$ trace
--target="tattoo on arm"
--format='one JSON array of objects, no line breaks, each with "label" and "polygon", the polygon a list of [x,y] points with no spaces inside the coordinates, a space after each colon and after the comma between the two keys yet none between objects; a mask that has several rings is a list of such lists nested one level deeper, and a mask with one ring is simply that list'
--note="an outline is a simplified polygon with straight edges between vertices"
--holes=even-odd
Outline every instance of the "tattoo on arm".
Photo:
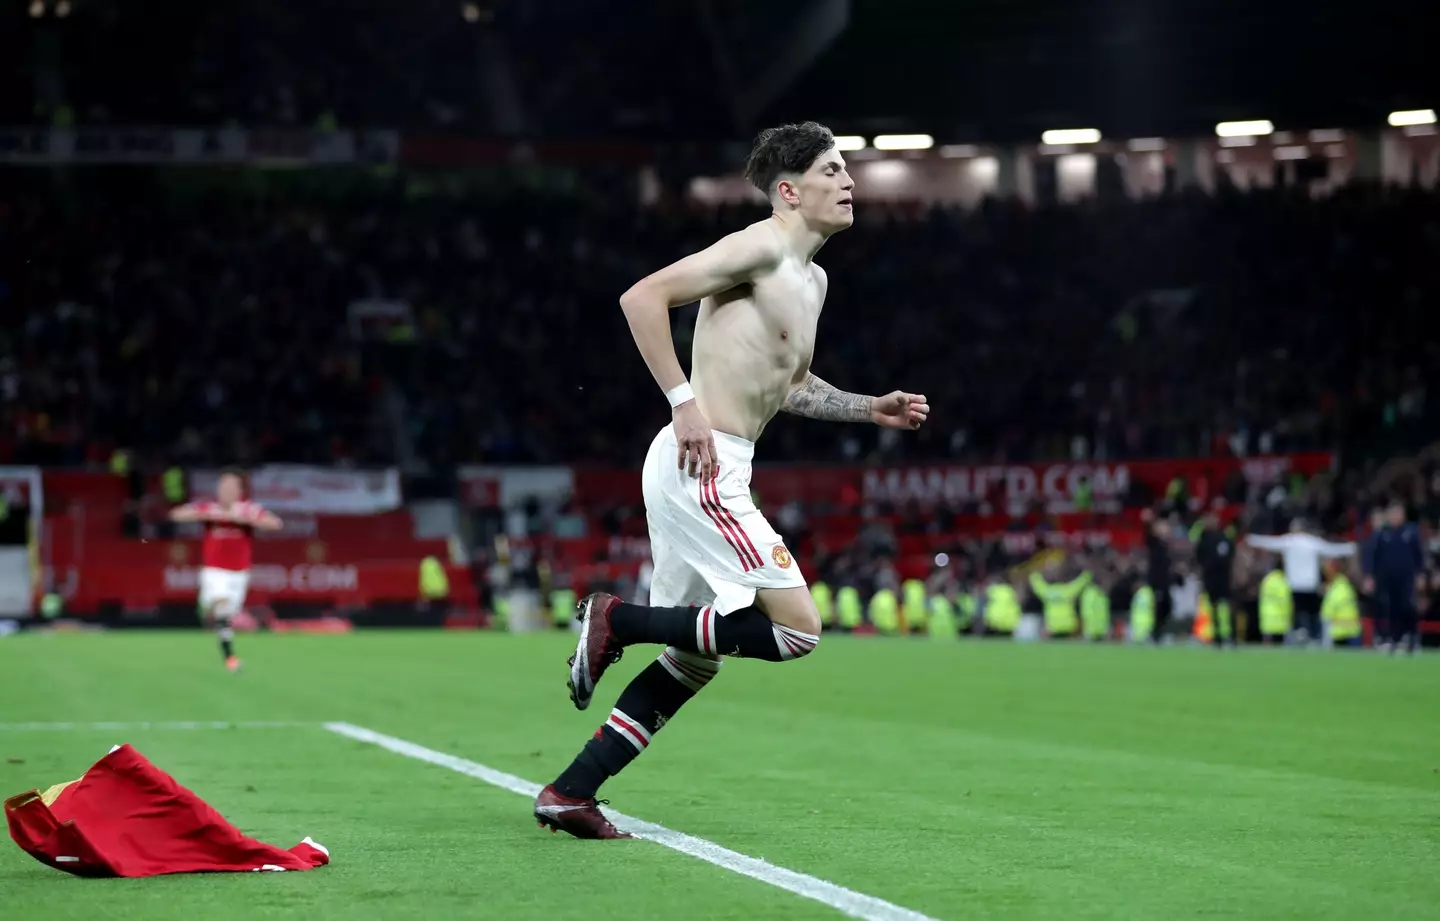
[{"label": "tattoo on arm", "polygon": [[791,389],[782,407],[784,412],[825,421],[850,422],[871,422],[871,414],[872,398],[866,395],[851,393],[839,390],[812,373]]}]

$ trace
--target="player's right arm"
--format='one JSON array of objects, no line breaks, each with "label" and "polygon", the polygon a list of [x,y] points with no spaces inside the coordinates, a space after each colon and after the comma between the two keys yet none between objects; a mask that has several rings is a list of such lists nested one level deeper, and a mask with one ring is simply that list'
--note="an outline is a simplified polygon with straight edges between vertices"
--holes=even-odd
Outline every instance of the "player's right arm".
[{"label": "player's right arm", "polygon": [[708,248],[684,258],[640,280],[620,297],[620,303],[638,348],[655,380],[672,404],[678,447],[678,465],[705,480],[713,475],[715,456],[713,437],[708,421],[697,407],[673,346],[668,311],[750,282],[778,266],[783,254],[775,232],[763,222],[724,237]]},{"label": "player's right arm", "polygon": [[206,511],[197,503],[186,503],[170,510],[169,518],[172,522],[181,523],[193,523],[202,521],[207,519]]}]

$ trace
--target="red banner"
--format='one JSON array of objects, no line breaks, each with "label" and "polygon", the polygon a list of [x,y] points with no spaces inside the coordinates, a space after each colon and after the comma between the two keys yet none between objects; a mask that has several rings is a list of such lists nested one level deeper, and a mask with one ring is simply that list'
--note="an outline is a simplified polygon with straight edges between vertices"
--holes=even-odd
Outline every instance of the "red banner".
[{"label": "red banner", "polygon": [[[419,598],[419,562],[391,561],[387,562],[258,564],[252,570],[247,604],[302,602],[360,605],[372,602],[413,600]],[[198,567],[190,565],[167,565],[159,562],[141,566],[105,563],[85,566],[67,605],[71,610],[87,614],[103,603],[119,603],[128,607],[145,607],[164,603],[191,603],[197,601]],[[461,603],[472,603],[475,595],[467,567],[446,566],[453,599]]]},{"label": "red banner", "polygon": [[[1294,471],[1309,476],[1332,467],[1335,458],[1328,451],[1263,457],[1129,461],[1108,463],[1064,462],[1050,464],[938,465],[879,467],[804,467],[756,465],[751,484],[766,505],[794,500],[854,504],[863,502],[967,505],[988,502],[997,510],[1040,501],[1053,511],[1072,510],[1077,487],[1088,480],[1097,507],[1120,505],[1137,485],[1156,498],[1163,496],[1171,480],[1183,478],[1191,495],[1205,498],[1220,493],[1230,479],[1239,475],[1249,485],[1273,483]],[[581,505],[597,506],[642,503],[640,478],[638,470],[576,469],[574,476],[574,496]]]}]

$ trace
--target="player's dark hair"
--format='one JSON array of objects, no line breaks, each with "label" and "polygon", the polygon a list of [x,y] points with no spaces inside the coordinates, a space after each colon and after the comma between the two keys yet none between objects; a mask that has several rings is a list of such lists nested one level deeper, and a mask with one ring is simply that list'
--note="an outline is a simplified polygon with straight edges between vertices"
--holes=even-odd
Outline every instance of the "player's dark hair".
[{"label": "player's dark hair", "polygon": [[231,466],[220,469],[217,479],[228,476],[232,476],[244,481],[245,477],[244,471],[237,467]]},{"label": "player's dark hair", "polygon": [[804,173],[817,159],[834,145],[834,137],[830,129],[812,120],[797,124],[786,124],[766,129],[756,137],[745,166],[745,177],[768,197],[780,175],[788,173],[797,174]]}]

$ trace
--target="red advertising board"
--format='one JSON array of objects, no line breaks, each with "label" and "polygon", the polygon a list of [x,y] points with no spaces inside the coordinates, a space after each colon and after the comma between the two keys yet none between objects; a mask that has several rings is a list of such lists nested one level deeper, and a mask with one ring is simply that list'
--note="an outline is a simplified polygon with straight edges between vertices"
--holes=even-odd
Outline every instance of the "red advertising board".
[{"label": "red advertising board", "polygon": [[[258,563],[252,570],[247,603],[304,602],[357,606],[376,601],[412,600],[418,598],[418,562],[403,561],[378,561],[361,563]],[[144,607],[163,603],[191,603],[197,599],[198,566],[157,563],[139,566],[101,563],[86,565],[68,602],[69,609],[83,613],[93,612],[102,603],[119,603],[128,607]],[[453,600],[464,604],[475,599],[468,568],[447,566]]]},{"label": "red advertising board", "polygon": [[[1237,474],[1250,484],[1272,483],[1294,471],[1308,476],[1331,468],[1334,460],[1329,451],[1260,457],[1104,462],[1062,462],[1047,464],[937,465],[846,467],[755,466],[751,484],[766,504],[797,499],[803,501],[943,504],[958,505],[987,502],[997,509],[1039,501],[1057,510],[1072,506],[1077,486],[1088,480],[1097,504],[1122,502],[1135,486],[1142,486],[1153,496],[1162,496],[1169,483],[1177,477],[1184,479],[1192,494],[1215,495]],[[579,504],[595,506],[642,503],[639,470],[580,468],[574,472],[574,495]]]}]

